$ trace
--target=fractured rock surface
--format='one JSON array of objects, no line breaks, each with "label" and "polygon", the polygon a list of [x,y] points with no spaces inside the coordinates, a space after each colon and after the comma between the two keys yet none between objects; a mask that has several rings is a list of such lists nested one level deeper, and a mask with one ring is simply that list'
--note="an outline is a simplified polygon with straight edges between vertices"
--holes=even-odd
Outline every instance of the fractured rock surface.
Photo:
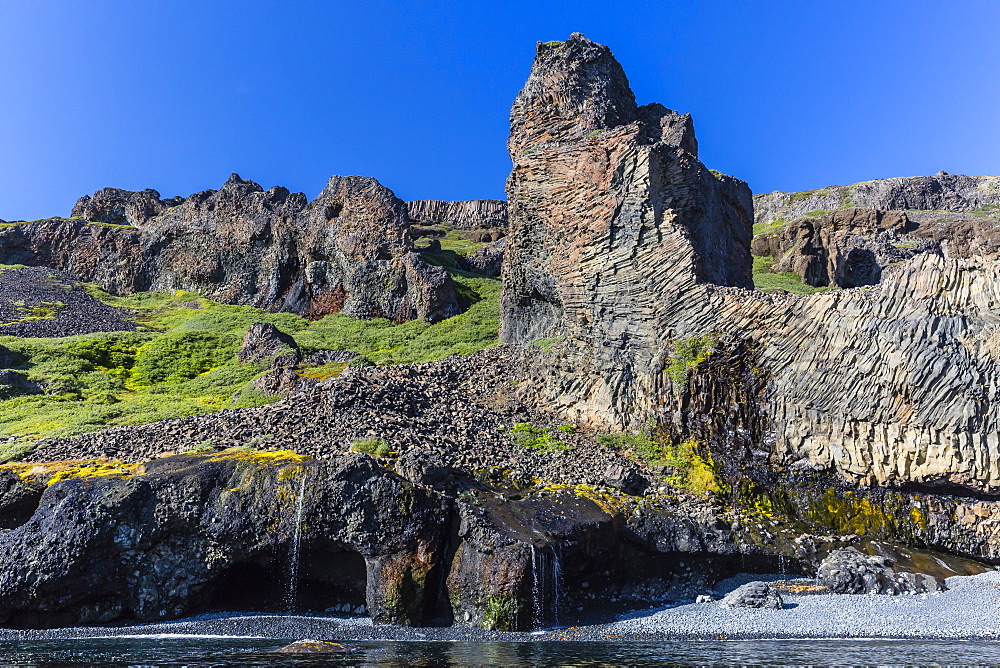
[{"label": "fractured rock surface", "polygon": [[[610,429],[639,429],[652,418],[669,428],[724,448],[733,467],[751,450],[765,450],[772,464],[830,472],[851,483],[957,485],[987,493],[1000,493],[1000,403],[995,379],[1000,376],[1000,281],[995,263],[985,258],[949,259],[925,253],[883,272],[879,286],[808,296],[772,296],[738,288],[750,267],[749,205],[744,202],[745,185],[712,175],[694,158],[690,122],[657,106],[636,108],[623,72],[608,50],[576,34],[560,47],[540,44],[532,74],[512,110],[510,149],[515,164],[508,183],[511,223],[502,300],[502,339],[523,344],[539,338],[559,338],[523,392],[575,419]],[[705,365],[680,357],[678,342],[694,340],[715,351]]]},{"label": "fractured rock surface", "polygon": [[488,228],[507,229],[507,202],[502,200],[472,200],[451,202],[436,200],[417,200],[407,202],[406,207],[410,219],[414,224],[425,225],[446,224],[455,229],[467,229]]},{"label": "fractured rock surface", "polygon": [[416,318],[436,321],[461,312],[453,285],[445,270],[429,265],[414,250],[404,203],[374,179],[365,177],[332,177],[320,195],[312,201],[278,186],[267,190],[234,174],[218,191],[204,191],[185,198],[160,199],[155,190],[136,192],[107,188],[76,202],[71,220],[55,218],[0,229],[0,262],[42,265],[67,271],[119,295],[140,291],[191,290],[221,302],[292,312],[313,317],[339,312],[361,318],[385,317],[399,322]]}]

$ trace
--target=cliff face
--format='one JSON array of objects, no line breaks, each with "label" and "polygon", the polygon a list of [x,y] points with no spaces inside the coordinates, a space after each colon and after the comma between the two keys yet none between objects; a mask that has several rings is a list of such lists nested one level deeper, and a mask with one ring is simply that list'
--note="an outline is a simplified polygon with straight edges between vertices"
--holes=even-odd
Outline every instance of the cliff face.
[{"label": "cliff face", "polygon": [[771,272],[795,272],[807,285],[849,288],[878,284],[887,267],[911,258],[920,252],[940,252],[940,246],[932,240],[912,238],[908,233],[915,227],[904,212],[852,208],[839,210],[814,218],[805,218],[789,223],[775,233],[756,235],[750,247],[755,256],[769,256],[775,259]]},{"label": "cliff face", "polygon": [[[532,75],[513,108],[510,146],[515,165],[508,184],[511,222],[501,324],[504,340],[522,342],[542,337],[561,337],[523,392],[573,417],[612,429],[641,428],[651,417],[669,431],[715,444],[734,466],[754,452],[765,453],[765,465],[823,472],[849,484],[956,485],[987,493],[1000,492],[997,458],[1000,415],[997,393],[1000,280],[991,261],[948,259],[926,253],[885,273],[877,289],[840,291],[811,297],[773,297],[724,285],[741,285],[749,267],[748,208],[738,208],[744,186],[709,174],[680,140],[652,139],[647,108],[635,108],[622,71],[606,49],[576,35],[560,47],[540,45]],[[659,127],[691,127],[668,113]]]},{"label": "cliff face", "polygon": [[453,284],[443,269],[430,266],[413,250],[404,203],[373,179],[364,177],[333,177],[315,201],[277,186],[267,190],[234,174],[220,190],[196,193],[187,198],[160,199],[156,191],[131,192],[108,188],[77,201],[71,219],[53,219],[0,229],[0,262],[37,264],[64,270],[113,292],[193,290],[220,302],[250,305],[317,317],[340,311],[359,318],[385,317],[398,321],[420,318],[436,321],[460,312]]},{"label": "cliff face", "polygon": [[788,220],[802,217],[815,210],[831,211],[837,209],[853,207],[886,210],[927,210],[963,212],[989,207],[1000,207],[1000,177],[955,175],[942,172],[932,176],[890,178],[857,183],[849,186],[835,186],[799,193],[773,192],[754,196],[755,223],[770,223],[779,219]]},{"label": "cliff face", "polygon": [[504,230],[507,226],[507,202],[502,200],[474,200],[462,201],[419,200],[406,202],[407,212],[411,222],[423,225],[446,223],[457,229],[498,228]]},{"label": "cliff face", "polygon": [[[750,287],[751,199],[746,183],[711,172],[699,162],[691,118],[655,104],[638,107],[623,71],[608,49],[576,33],[559,45],[540,43],[530,77],[512,107],[509,152],[515,165],[507,183],[510,231],[505,258],[501,340],[525,344],[537,339],[564,336],[596,344],[608,334],[639,356],[653,344],[644,321],[659,304],[670,301],[679,284],[710,283]],[[619,365],[596,348],[589,357],[596,369]]]}]

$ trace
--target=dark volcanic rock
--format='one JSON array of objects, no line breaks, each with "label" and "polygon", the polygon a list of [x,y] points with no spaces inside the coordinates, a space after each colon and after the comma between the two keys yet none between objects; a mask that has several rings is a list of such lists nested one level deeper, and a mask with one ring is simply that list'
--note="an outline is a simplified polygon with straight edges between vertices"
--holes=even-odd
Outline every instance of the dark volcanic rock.
[{"label": "dark volcanic rock", "polygon": [[863,554],[854,548],[847,548],[832,552],[820,564],[817,574],[818,582],[835,593],[846,594],[884,594],[891,595],[925,593],[944,590],[946,586],[931,575],[896,570],[888,558]]},{"label": "dark volcanic rock", "polygon": [[1000,206],[1000,176],[967,176],[941,172],[932,176],[922,176],[881,179],[857,183],[849,186],[833,186],[800,193],[776,192],[754,195],[755,223],[770,223],[776,220],[794,220],[816,210],[830,211],[850,207],[884,210],[919,210],[955,212],[965,212],[983,208]]},{"label": "dark volcanic rock", "polygon": [[724,607],[735,608],[743,607],[752,608],[782,609],[784,602],[779,592],[771,584],[764,582],[750,582],[739,587],[725,596],[721,603]]},{"label": "dark volcanic rock", "polygon": [[406,203],[409,218],[412,222],[422,225],[435,225],[446,224],[450,227],[457,229],[496,228],[505,229],[507,225],[507,203],[502,200],[475,200],[450,202],[435,200],[419,200]]},{"label": "dark volcanic rock", "polygon": [[[589,329],[632,331],[635,314],[650,308],[646,302],[670,299],[658,291],[677,272],[687,272],[691,280],[751,287],[750,250],[752,207],[749,188],[741,181],[711,172],[698,161],[690,118],[655,104],[638,107],[621,67],[607,48],[576,34],[560,45],[539,43],[531,75],[513,105],[508,149],[515,165],[507,183],[511,234],[507,243],[501,311],[501,340],[519,343],[569,334],[584,322]],[[663,240],[657,246],[644,242],[653,237]],[[657,275],[654,281],[643,275],[647,272]]]},{"label": "dark volcanic rock", "polygon": [[254,323],[247,331],[237,356],[240,362],[247,363],[257,363],[269,360],[272,367],[281,367],[294,366],[300,359],[299,348],[293,337],[278,330],[272,323]]},{"label": "dark volcanic rock", "polygon": [[74,220],[53,219],[0,229],[0,262],[44,265],[65,270],[117,294],[148,290],[167,291],[182,289],[196,291],[218,301],[293,312],[314,317],[339,312],[362,318],[386,317],[398,322],[419,317],[434,321],[457,314],[460,310],[451,280],[443,269],[426,264],[414,250],[404,203],[376,181],[366,177],[332,177],[318,198],[308,203],[304,195],[278,187],[267,190],[234,174],[218,191],[204,191],[183,199],[160,200],[156,191],[130,192],[107,188],[76,203]]},{"label": "dark volcanic rock", "polygon": [[[376,621],[414,625],[423,623],[425,575],[445,556],[441,500],[400,479],[364,455],[346,456],[334,462],[318,463],[288,454],[264,455],[237,453],[212,456],[180,456],[148,462],[143,470],[106,477],[69,478],[48,486],[29,521],[0,536],[0,620],[20,627],[98,623],[121,619],[154,620],[174,617],[196,609],[216,609],[241,602],[277,610],[297,594],[337,602],[366,603]],[[300,579],[268,583],[262,574],[290,572],[295,559]]]},{"label": "dark volcanic rock", "polygon": [[505,251],[508,239],[504,238],[488,244],[467,256],[461,263],[471,271],[488,276],[500,276],[503,264]]},{"label": "dark volcanic rock", "polygon": [[913,228],[905,212],[850,208],[813,218],[806,218],[789,223],[776,233],[756,236],[750,246],[754,255],[774,257],[772,272],[795,272],[807,284],[813,286],[832,286],[846,288],[873,285],[879,282],[886,267],[909,259],[920,252],[939,252],[940,248],[934,242],[908,238],[907,233]]},{"label": "dark volcanic rock", "polygon": [[[0,336],[39,337],[60,337],[99,332],[130,331],[137,327],[130,319],[134,315],[130,310],[109,306],[92,297],[79,285],[76,277],[67,273],[39,267],[0,269]],[[0,368],[11,365],[0,360]],[[0,244],[0,254],[4,250]]]}]

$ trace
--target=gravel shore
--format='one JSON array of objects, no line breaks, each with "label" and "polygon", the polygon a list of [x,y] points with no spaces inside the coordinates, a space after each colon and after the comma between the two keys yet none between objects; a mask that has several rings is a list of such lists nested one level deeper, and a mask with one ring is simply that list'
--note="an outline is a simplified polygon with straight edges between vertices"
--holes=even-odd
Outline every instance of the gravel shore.
[{"label": "gravel shore", "polygon": [[[723,608],[719,602],[681,604],[655,611],[631,613],[615,623],[547,630],[530,633],[503,633],[461,627],[441,628],[410,628],[372,625],[366,618],[291,615],[239,614],[208,615],[174,622],[124,627],[96,627],[42,630],[0,630],[0,640],[28,640],[97,637],[129,637],[153,635],[203,635],[287,639],[311,638],[334,641],[505,641],[612,641],[798,639],[867,639],[1000,640],[997,611],[1000,606],[1000,570],[977,575],[949,578],[949,591],[933,594],[889,596],[784,593],[785,607],[781,610]],[[719,597],[743,583],[755,580],[789,583],[786,576],[741,575],[721,582],[714,592]]]}]

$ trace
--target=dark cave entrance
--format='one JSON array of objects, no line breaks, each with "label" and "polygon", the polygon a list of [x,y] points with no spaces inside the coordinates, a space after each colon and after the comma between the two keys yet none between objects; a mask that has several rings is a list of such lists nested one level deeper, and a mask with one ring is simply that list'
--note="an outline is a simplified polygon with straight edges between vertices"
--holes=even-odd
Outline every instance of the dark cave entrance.
[{"label": "dark cave entrance", "polygon": [[356,552],[339,549],[303,549],[298,566],[297,578],[293,576],[291,564],[288,558],[266,558],[236,563],[223,570],[207,587],[208,595],[196,612],[218,612],[231,611],[323,613],[328,611],[332,614],[367,614],[366,599],[367,570],[364,558]]}]

